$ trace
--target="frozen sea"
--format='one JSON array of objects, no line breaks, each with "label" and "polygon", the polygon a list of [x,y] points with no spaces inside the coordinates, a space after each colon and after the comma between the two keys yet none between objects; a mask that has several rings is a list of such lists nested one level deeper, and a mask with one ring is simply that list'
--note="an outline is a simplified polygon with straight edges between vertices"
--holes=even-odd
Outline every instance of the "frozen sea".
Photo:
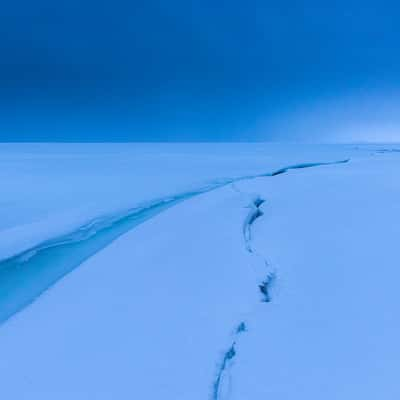
[{"label": "frozen sea", "polygon": [[270,398],[279,399],[399,399],[400,387],[396,381],[400,360],[397,283],[400,277],[397,264],[397,243],[400,232],[400,145],[313,145],[253,143],[205,144],[1,144],[0,151],[0,397],[10,399],[198,399],[227,400]]}]

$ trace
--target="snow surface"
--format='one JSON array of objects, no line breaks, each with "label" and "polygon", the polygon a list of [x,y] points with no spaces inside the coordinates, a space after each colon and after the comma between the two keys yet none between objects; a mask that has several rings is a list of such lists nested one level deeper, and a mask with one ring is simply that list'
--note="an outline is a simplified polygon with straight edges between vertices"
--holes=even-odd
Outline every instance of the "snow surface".
[{"label": "snow surface", "polygon": [[[49,238],[79,227],[80,223],[155,199],[194,190],[229,177],[265,174],[282,169],[280,174],[236,181],[178,203],[153,216],[90,257],[39,297],[36,301],[0,326],[0,398],[15,399],[202,399],[225,400],[270,398],[281,399],[399,399],[400,391],[396,378],[400,363],[397,283],[400,277],[397,265],[397,242],[400,231],[400,186],[397,175],[400,171],[400,155],[386,147],[358,146],[317,146],[305,147],[261,144],[201,145],[196,152],[196,145],[142,145],[125,148],[117,144],[112,151],[100,146],[3,145],[1,163],[16,176],[30,174],[30,179],[2,183],[9,202],[5,201],[1,213],[10,217],[0,233],[3,256],[16,254]],[[349,158],[348,163],[285,170],[289,166],[307,163],[340,161]],[[87,210],[69,222],[65,215],[73,215],[82,205]],[[12,231],[12,250],[2,241]],[[31,208],[27,207],[29,191],[33,193]],[[64,166],[52,170],[63,157]]]},{"label": "snow surface", "polygon": [[250,175],[271,171],[286,165],[307,162],[331,161],[331,159],[346,158],[353,146],[303,146],[300,151],[297,145],[249,144],[108,144],[0,144],[0,259],[7,258],[33,247],[46,240],[68,233],[100,216],[123,213],[133,207],[145,205],[155,200],[195,190],[221,179]]}]

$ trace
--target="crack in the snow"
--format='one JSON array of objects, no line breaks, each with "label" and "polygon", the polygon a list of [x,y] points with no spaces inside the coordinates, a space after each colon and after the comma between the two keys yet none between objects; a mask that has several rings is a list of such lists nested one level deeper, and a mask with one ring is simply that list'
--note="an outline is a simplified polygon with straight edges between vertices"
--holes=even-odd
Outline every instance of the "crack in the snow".
[{"label": "crack in the snow", "polygon": [[[345,163],[350,160],[341,160],[325,163],[317,163],[299,164],[279,169],[270,173],[265,173],[217,180],[204,187],[173,196],[163,198],[128,210],[122,213],[96,218],[84,225],[69,233],[45,241],[3,260],[0,260],[0,324],[31,303],[45,291],[61,278],[123,234],[163,211],[183,201],[194,197],[223,187],[233,183],[261,177],[275,176],[291,169],[305,168],[325,165]],[[258,216],[259,211],[248,220],[250,226]],[[257,208],[261,205],[255,202],[253,206]]]},{"label": "crack in the snow", "polygon": [[254,253],[251,245],[251,227],[255,220],[263,215],[263,213],[260,209],[260,206],[266,201],[260,197],[256,197],[249,206],[250,211],[244,222],[243,227],[243,233],[245,244],[246,250],[250,253]]},{"label": "crack in the snow", "polygon": [[333,162],[323,162],[305,163],[295,164],[291,166],[285,167],[272,172],[270,176],[276,176],[287,172],[290,170],[296,169],[300,169],[316,167],[320,166],[336,164],[347,163],[350,159],[346,159],[344,160]]},{"label": "crack in the snow", "polygon": [[230,368],[234,361],[236,354],[236,347],[238,336],[243,333],[247,331],[246,323],[242,321],[237,327],[234,334],[234,338],[231,345],[224,353],[216,375],[216,378],[213,384],[211,400],[221,400],[221,396],[224,397],[229,395],[230,386],[225,383],[227,374],[229,378]]},{"label": "crack in the snow", "polygon": [[374,152],[380,154],[391,153],[396,153],[400,152],[400,149],[398,148],[382,148],[384,149],[379,149]]},{"label": "crack in the snow", "polygon": [[259,289],[263,296],[263,301],[267,303],[271,302],[271,289],[277,278],[276,273],[275,271],[269,271],[267,274],[266,278],[259,285]]},{"label": "crack in the snow", "polygon": [[[211,400],[222,400],[229,397],[230,391],[231,377],[230,373],[237,351],[237,341],[236,336],[247,331],[246,323],[242,321],[237,327],[235,333],[235,338],[229,348],[224,354],[216,375],[216,378],[214,382]],[[262,259],[266,267],[269,268],[269,264],[266,259],[253,249],[251,241],[251,227],[256,220],[263,215],[263,213],[260,208],[265,202],[265,200],[259,196],[255,196],[252,200],[249,206],[250,210],[243,224],[243,234],[245,245],[247,252]],[[271,301],[271,296],[270,292],[271,286],[276,279],[276,275],[274,271],[267,271],[267,277],[260,283],[258,287],[263,296],[262,301],[267,303]]]},{"label": "crack in the snow", "polygon": [[237,333],[245,332],[247,329],[245,322],[241,322],[238,326],[236,330],[236,334]]},{"label": "crack in the snow", "polygon": [[[267,269],[266,276],[258,286],[258,288],[262,295],[262,301],[266,303],[271,302],[271,289],[277,278],[276,272],[270,268],[269,263],[265,257],[254,250],[252,243],[252,234],[251,230],[252,226],[257,219],[264,215],[260,207],[267,201],[258,195],[252,198],[252,200],[249,206],[250,210],[243,224],[243,234],[246,251],[252,255],[261,259]],[[213,385],[212,400],[222,400],[222,395],[224,399],[229,397],[229,388],[226,388],[225,380],[228,376],[230,385],[230,370],[233,364],[233,361],[237,353],[237,340],[235,339],[229,349],[225,352],[217,373],[216,378]],[[328,163],[306,163],[293,165],[279,169],[269,174],[261,174],[252,178],[274,176],[283,174],[293,169],[300,169],[309,168],[326,165],[346,163],[350,160],[344,160]],[[247,331],[247,326],[245,322],[241,322],[236,329],[236,335]],[[243,193],[233,185],[232,188],[240,193]],[[232,182],[233,183],[239,181],[239,179]]]},{"label": "crack in the snow", "polygon": [[221,398],[221,393],[223,389],[222,384],[224,380],[223,379],[224,375],[228,369],[228,364],[231,364],[236,354],[235,346],[236,342],[233,342],[231,346],[225,353],[215,381],[213,387],[213,394],[212,398],[213,400],[217,400]]},{"label": "crack in the snow", "polygon": [[260,197],[261,196],[256,196],[251,202],[250,206],[249,204],[250,211],[245,220],[243,226],[243,233],[245,245],[246,250],[251,254],[261,259],[265,266],[267,270],[266,278],[259,284],[259,289],[263,296],[263,302],[271,302],[271,293],[270,295],[271,288],[276,279],[276,275],[275,271],[270,270],[269,262],[259,252],[255,251],[252,245],[252,234],[251,230],[252,226],[256,220],[264,215],[262,210],[259,208],[267,201]]}]

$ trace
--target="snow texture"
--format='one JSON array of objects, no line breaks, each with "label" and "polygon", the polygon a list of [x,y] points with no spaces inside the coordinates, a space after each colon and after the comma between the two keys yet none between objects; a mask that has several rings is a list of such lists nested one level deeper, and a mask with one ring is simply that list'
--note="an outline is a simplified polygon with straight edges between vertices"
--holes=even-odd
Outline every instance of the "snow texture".
[{"label": "snow texture", "polygon": [[[30,184],[3,182],[9,201],[1,212],[10,214],[0,233],[1,239],[13,232],[13,246],[2,245],[0,314],[4,316],[0,331],[0,397],[13,400],[28,399],[195,399],[230,400],[267,398],[282,399],[399,399],[400,391],[396,378],[400,363],[397,282],[400,276],[397,266],[397,242],[400,232],[400,185],[396,176],[400,169],[400,159],[396,146],[331,146],[297,147],[256,144],[252,145],[203,145],[198,150],[188,145],[147,145],[126,149],[116,146],[109,155],[104,147],[4,145],[2,163],[17,176],[33,173]],[[99,205],[67,223],[66,215],[73,215],[82,203],[87,206],[99,196]],[[64,160],[59,185],[52,186],[61,170],[47,171],[47,167]],[[53,199],[68,192],[66,188],[75,178],[78,182],[57,206]],[[32,209],[23,211],[27,192],[34,191]],[[34,204],[42,198],[48,218]],[[118,175],[125,188],[121,189],[111,183]],[[109,176],[104,176],[105,164],[113,160]],[[50,185],[39,195],[38,181]],[[140,172],[131,173],[134,163]]]}]

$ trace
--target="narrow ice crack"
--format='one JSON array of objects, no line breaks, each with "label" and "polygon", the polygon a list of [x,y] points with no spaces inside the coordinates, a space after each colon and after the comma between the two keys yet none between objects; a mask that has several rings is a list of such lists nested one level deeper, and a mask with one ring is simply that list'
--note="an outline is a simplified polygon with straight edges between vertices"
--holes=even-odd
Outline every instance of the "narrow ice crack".
[{"label": "narrow ice crack", "polygon": [[276,275],[275,271],[271,270],[268,260],[260,253],[254,249],[252,242],[252,226],[256,220],[264,215],[263,211],[261,210],[261,206],[267,201],[259,196],[255,196],[252,200],[249,206],[250,211],[245,219],[243,226],[243,233],[246,251],[247,250],[252,256],[257,257],[257,261],[261,260],[266,271],[266,276],[263,280],[259,285],[259,289],[263,297],[263,302],[271,302],[271,296],[270,291],[272,286],[276,279]]},{"label": "narrow ice crack", "polygon": [[267,259],[259,252],[254,249],[252,242],[252,226],[256,220],[264,215],[263,211],[260,209],[261,205],[265,204],[266,200],[265,200],[259,196],[254,197],[249,206],[250,210],[243,224],[243,233],[245,245],[246,250],[253,256],[257,258],[257,261],[261,261],[266,271],[266,276],[263,280],[258,286],[263,297],[263,301],[267,303],[271,302],[271,287],[276,279],[276,275],[275,271],[271,270],[270,265]]},{"label": "narrow ice crack", "polygon": [[382,148],[384,149],[379,149],[375,151],[375,152],[379,154],[390,153],[396,153],[400,152],[400,149],[398,148]]},{"label": "narrow ice crack", "polygon": [[[261,254],[255,250],[252,241],[252,228],[255,221],[264,215],[261,206],[267,202],[260,195],[252,196],[252,200],[248,206],[250,210],[245,219],[243,225],[243,236],[246,251],[252,256],[257,258],[257,260],[262,262],[265,269],[265,277],[258,286],[258,288],[262,295],[262,301],[266,303],[271,303],[271,289],[277,278],[276,272],[271,267],[267,259]],[[247,323],[241,322],[236,329],[235,337],[231,345],[225,353],[219,366],[213,386],[212,396],[211,400],[227,400],[230,394],[231,376],[231,369],[234,363],[234,359],[237,354],[238,343],[237,336],[247,331]],[[326,165],[346,163],[350,160],[343,160],[339,161],[326,163],[309,163],[297,164],[279,169],[271,173],[254,176],[251,178],[264,177],[272,177],[286,173],[290,170],[295,169],[300,169],[309,168]],[[243,193],[232,184],[233,190]],[[248,178],[238,179],[231,183],[234,183]]]},{"label": "narrow ice crack", "polygon": [[213,394],[212,398],[213,400],[217,400],[221,398],[221,393],[223,389],[222,384],[224,375],[227,373],[228,369],[228,365],[233,363],[233,360],[236,354],[235,346],[236,342],[233,342],[229,349],[225,352],[224,356],[217,375],[216,381],[214,382],[213,389]]},{"label": "narrow ice crack", "polygon": [[243,233],[245,244],[246,249],[249,253],[253,253],[251,241],[251,227],[255,220],[263,215],[263,213],[259,207],[266,201],[260,197],[256,197],[249,206],[250,211],[245,220],[243,226]]},{"label": "narrow ice crack", "polygon": [[242,321],[236,328],[233,337],[232,343],[229,347],[224,353],[217,372],[215,380],[212,387],[212,393],[211,400],[221,400],[225,398],[229,397],[230,389],[230,370],[234,362],[234,359],[236,355],[236,347],[239,336],[247,331],[246,323]]},{"label": "narrow ice crack", "polygon": [[335,164],[347,163],[350,159],[344,159],[346,160],[342,160],[334,162],[324,162],[304,163],[296,164],[276,170],[270,174],[272,175],[270,176],[276,176],[287,172],[290,170],[296,169],[313,168],[311,167],[325,166]]},{"label": "narrow ice crack", "polygon": [[263,301],[267,303],[271,302],[271,290],[277,278],[276,272],[274,271],[269,271],[266,273],[266,277],[259,285],[259,289],[263,297]]},{"label": "narrow ice crack", "polygon": [[[217,180],[204,187],[194,190],[152,201],[117,214],[99,217],[91,221],[71,232],[45,241],[3,260],[0,260],[0,324],[30,304],[51,286],[82,263],[125,233],[142,223],[152,218],[163,211],[181,202],[202,194],[218,189],[233,183],[262,177],[275,176],[294,169],[345,163],[350,160],[341,160],[331,162],[298,164],[279,169],[272,172]],[[253,205],[254,211],[248,218],[246,231],[248,239],[249,252],[253,252],[251,245],[251,236],[250,227],[258,217],[262,215],[259,207],[263,204],[256,201]]]}]

